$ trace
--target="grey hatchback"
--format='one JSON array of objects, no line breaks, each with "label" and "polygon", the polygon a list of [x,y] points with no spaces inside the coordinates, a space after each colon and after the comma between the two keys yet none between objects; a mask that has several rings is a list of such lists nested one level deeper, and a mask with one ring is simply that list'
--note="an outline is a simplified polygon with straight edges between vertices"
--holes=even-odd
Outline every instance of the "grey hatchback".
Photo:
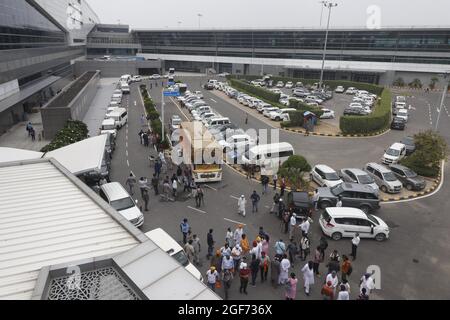
[{"label": "grey hatchback", "polygon": [[397,178],[403,185],[405,187],[409,190],[417,190],[417,191],[421,190],[425,188],[426,184],[425,180],[412,170],[407,167],[406,167],[402,165],[396,164],[390,166],[391,171],[394,173]]},{"label": "grey hatchback", "polygon": [[318,188],[316,191],[316,197],[318,202],[318,206],[322,209],[335,206],[340,198],[342,202],[342,207],[351,207],[358,208],[367,213],[379,209],[379,200],[377,192],[373,188],[368,185],[353,183],[342,183],[331,188],[326,187]]}]

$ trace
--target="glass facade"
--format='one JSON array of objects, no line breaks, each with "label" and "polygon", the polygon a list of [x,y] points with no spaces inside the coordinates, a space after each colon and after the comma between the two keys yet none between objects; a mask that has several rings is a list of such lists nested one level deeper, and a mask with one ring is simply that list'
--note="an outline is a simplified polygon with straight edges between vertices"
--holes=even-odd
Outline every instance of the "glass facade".
[{"label": "glass facade", "polygon": [[[144,53],[155,53],[189,55],[209,55],[293,59],[321,59],[325,35],[324,31],[289,30],[225,31],[134,31],[142,46]],[[421,30],[333,30],[329,32],[327,59],[332,60],[367,61],[428,63],[450,64],[450,29],[423,29]],[[357,51],[370,51],[371,54],[359,55]],[[440,57],[435,57],[435,53],[448,53]]]},{"label": "glass facade", "polygon": [[26,0],[0,0],[0,50],[17,49],[65,45],[66,41],[65,37],[65,33],[35,9]]}]

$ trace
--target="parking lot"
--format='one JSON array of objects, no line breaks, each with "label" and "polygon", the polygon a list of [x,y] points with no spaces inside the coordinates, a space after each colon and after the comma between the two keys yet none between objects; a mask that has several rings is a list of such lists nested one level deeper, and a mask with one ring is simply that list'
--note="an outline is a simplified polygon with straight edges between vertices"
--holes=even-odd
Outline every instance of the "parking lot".
[{"label": "parking lot", "polygon": [[[447,216],[441,214],[449,203],[444,191],[450,188],[446,179],[440,191],[433,196],[411,202],[382,204],[376,215],[385,221],[391,229],[390,238],[382,243],[370,240],[363,240],[354,269],[355,276],[349,281],[352,287],[357,287],[359,275],[370,265],[378,265],[382,270],[382,289],[372,294],[371,299],[411,299],[435,297],[437,292],[446,292],[447,288],[441,281],[430,279],[434,288],[430,288],[430,280],[426,277],[438,271],[450,276],[450,267],[440,253],[449,249],[449,221]],[[245,218],[237,214],[237,198],[242,194],[249,196],[252,190],[261,191],[260,183],[247,180],[239,173],[225,166],[222,182],[205,185],[205,205],[196,210],[193,200],[188,198],[171,203],[163,202],[151,195],[149,212],[144,212],[145,220],[141,230],[145,232],[160,226],[176,239],[180,241],[179,223],[184,217],[188,218],[194,232],[199,234],[203,248],[206,248],[206,231],[213,227],[218,243],[220,247],[227,227],[234,229],[237,223],[244,222],[246,231],[253,239],[261,225],[275,239],[280,237],[288,241],[287,236],[280,230],[280,221],[268,212],[272,205],[273,189],[261,199],[259,214],[248,213]],[[407,134],[412,134],[421,129],[410,124],[404,132],[392,131],[381,137],[350,139],[309,137],[284,131],[279,132],[280,141],[286,141],[293,145],[296,153],[304,155],[311,165],[326,164],[337,170],[346,167],[362,168],[368,162],[378,162],[387,147]],[[128,126],[118,132],[117,147],[111,166],[111,180],[120,182],[123,186],[130,170],[138,177],[150,177],[153,171],[148,159],[148,155],[155,155],[155,150],[143,147],[137,134],[142,127],[140,118],[144,110],[137,85],[132,85],[127,105],[129,116]],[[201,90],[204,98],[212,108],[242,129],[271,129],[270,123],[277,123],[251,113],[246,124],[243,107],[219,92],[200,89],[207,79],[196,77],[183,77],[183,82],[187,83],[190,90]],[[249,291],[251,299],[278,299],[283,293],[283,288],[274,288],[269,284],[258,284],[256,290],[250,287]],[[181,108],[175,100],[168,98],[165,107],[166,124],[173,115],[179,115],[184,121],[192,119],[186,108]],[[349,238],[338,241],[329,240],[330,248],[336,248],[342,254],[349,253]],[[312,245],[317,244],[322,233],[317,222],[320,211],[313,218],[311,241]],[[158,110],[161,111],[160,90],[153,85],[150,91]],[[247,299],[238,293],[236,280],[232,286],[231,299]],[[202,265],[197,267],[204,274],[208,267],[207,261],[202,256]],[[412,124],[419,121],[422,109],[417,107],[418,118],[412,117]],[[310,298],[319,299],[321,295],[316,288]],[[411,104],[416,104],[421,99],[410,96]],[[345,95],[335,95],[334,99],[350,99]],[[142,205],[140,194],[135,194],[135,198]],[[294,271],[303,265],[296,263]],[[441,240],[436,243],[436,236]],[[400,273],[403,280],[398,280]]]}]

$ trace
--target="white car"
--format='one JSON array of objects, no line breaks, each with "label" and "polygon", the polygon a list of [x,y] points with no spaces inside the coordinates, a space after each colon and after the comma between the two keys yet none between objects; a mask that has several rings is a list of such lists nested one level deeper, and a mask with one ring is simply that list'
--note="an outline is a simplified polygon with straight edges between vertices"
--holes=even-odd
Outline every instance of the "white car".
[{"label": "white car", "polygon": [[212,112],[206,112],[201,115],[200,114],[202,122],[206,125],[207,124],[209,119],[213,117],[217,117],[217,114],[216,114]]},{"label": "white car", "polygon": [[265,108],[263,112],[264,117],[270,117],[270,114],[271,112],[279,110],[279,108],[277,107],[273,107],[269,108]]},{"label": "white car", "polygon": [[285,88],[289,88],[287,89],[293,88],[293,82],[289,81],[285,84]]},{"label": "white car", "polygon": [[201,91],[195,91],[194,94],[197,98],[202,99],[204,99],[204,97]]},{"label": "white car", "polygon": [[217,75],[220,77],[225,77],[230,75],[230,73],[226,72],[224,72]]},{"label": "white car", "polygon": [[389,165],[398,163],[398,162],[406,156],[406,145],[405,145],[401,143],[393,143],[385,152],[382,158],[382,163],[385,164]]},{"label": "white car", "polygon": [[262,114],[263,113],[265,109],[270,108],[274,107],[273,106],[267,103],[262,103],[257,107],[257,111]]},{"label": "white car", "polygon": [[349,87],[345,92],[345,94],[356,94],[357,90],[357,89],[353,87]]},{"label": "white car", "polygon": [[323,113],[320,117],[320,119],[333,119],[335,118],[335,114],[333,110],[327,109],[323,108],[325,109],[322,109]]},{"label": "white car", "polygon": [[397,117],[401,118],[405,120],[405,122],[408,122],[408,110],[406,109],[398,109],[396,113],[396,117]]},{"label": "white car", "polygon": [[161,77],[162,76],[158,74],[154,74],[149,77],[151,79],[160,79]]},{"label": "white car", "polygon": [[280,109],[275,111],[271,111],[269,114],[269,118],[272,120],[277,121],[287,121],[289,118],[289,112],[294,112],[297,110],[294,108],[283,108],[285,109]]},{"label": "white car", "polygon": [[233,134],[232,136],[226,137],[226,140],[220,140],[219,143],[224,149],[227,148],[230,150],[234,150],[236,148],[240,149],[244,149],[247,145],[251,147],[255,145],[255,140],[252,138],[247,134]]},{"label": "white car", "polygon": [[364,213],[361,209],[345,207],[329,207],[322,213],[319,222],[323,233],[328,236],[337,241],[345,237],[352,237],[357,233],[359,233],[360,238],[372,238],[378,241],[383,241],[389,237],[389,227],[382,219],[373,215]]},{"label": "white car", "polygon": [[276,85],[276,87],[281,88],[285,87],[284,86],[284,83],[282,81],[278,81]]},{"label": "white car", "polygon": [[280,105],[281,104],[285,106],[289,106],[289,100],[287,99],[280,99],[279,103],[280,101]]},{"label": "white car", "polygon": [[138,75],[132,77],[132,82],[140,82],[142,81],[142,77]]},{"label": "white car", "polygon": [[335,93],[343,93],[345,92],[345,88],[342,86],[337,86],[335,90]]},{"label": "white car", "polygon": [[276,88],[270,90],[276,94],[281,94],[282,92],[280,89]]},{"label": "white car", "polygon": [[330,187],[330,188],[340,184],[343,183],[342,179],[341,179],[336,171],[327,165],[319,164],[315,166],[314,166],[310,174],[311,181],[313,181],[317,183],[320,187]]}]

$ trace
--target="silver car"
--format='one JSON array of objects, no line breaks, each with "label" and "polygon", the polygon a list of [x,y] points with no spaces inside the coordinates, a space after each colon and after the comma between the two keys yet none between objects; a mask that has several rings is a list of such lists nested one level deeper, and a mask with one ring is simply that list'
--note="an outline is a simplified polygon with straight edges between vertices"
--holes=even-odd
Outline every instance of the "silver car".
[{"label": "silver car", "polygon": [[367,185],[373,188],[378,195],[379,189],[378,185],[375,182],[374,178],[371,176],[366,172],[360,169],[356,168],[344,168],[339,171],[339,175],[345,183],[346,182],[355,183]]}]

